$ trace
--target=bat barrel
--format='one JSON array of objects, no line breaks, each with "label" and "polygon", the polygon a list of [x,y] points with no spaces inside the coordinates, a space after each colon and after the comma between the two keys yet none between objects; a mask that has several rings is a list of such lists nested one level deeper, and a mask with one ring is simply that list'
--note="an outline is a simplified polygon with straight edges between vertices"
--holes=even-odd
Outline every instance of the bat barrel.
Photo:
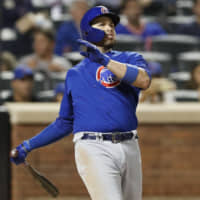
[{"label": "bat barrel", "polygon": [[36,180],[37,181],[38,181],[45,190],[53,197],[57,197],[59,195],[59,191],[56,186],[43,175],[38,171],[34,168],[25,160],[24,165],[25,163],[25,165],[28,170]]}]

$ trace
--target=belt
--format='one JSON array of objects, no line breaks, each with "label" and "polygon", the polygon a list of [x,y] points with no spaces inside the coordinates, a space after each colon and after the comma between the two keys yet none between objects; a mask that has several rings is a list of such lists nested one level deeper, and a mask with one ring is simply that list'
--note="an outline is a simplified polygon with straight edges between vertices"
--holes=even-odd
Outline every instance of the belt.
[{"label": "belt", "polygon": [[118,132],[108,133],[110,134],[106,133],[99,133],[94,135],[94,132],[93,134],[88,132],[85,132],[81,138],[81,139],[85,140],[86,139],[96,140],[105,141],[111,141],[113,143],[117,143],[127,140],[131,140],[134,136],[136,140],[137,138],[138,140],[138,135],[131,132]]}]

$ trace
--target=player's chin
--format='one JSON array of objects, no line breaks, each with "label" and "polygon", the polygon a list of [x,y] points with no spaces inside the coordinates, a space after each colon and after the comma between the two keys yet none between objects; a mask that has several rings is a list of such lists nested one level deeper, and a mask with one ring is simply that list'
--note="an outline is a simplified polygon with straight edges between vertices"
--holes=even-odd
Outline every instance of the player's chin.
[{"label": "player's chin", "polygon": [[100,46],[106,48],[104,49],[109,49],[113,48],[115,41],[114,39],[106,39],[104,38],[103,40],[97,43],[94,43],[98,46]]},{"label": "player's chin", "polygon": [[109,49],[113,48],[115,41],[116,40],[108,40],[104,41],[104,47],[107,49]]}]

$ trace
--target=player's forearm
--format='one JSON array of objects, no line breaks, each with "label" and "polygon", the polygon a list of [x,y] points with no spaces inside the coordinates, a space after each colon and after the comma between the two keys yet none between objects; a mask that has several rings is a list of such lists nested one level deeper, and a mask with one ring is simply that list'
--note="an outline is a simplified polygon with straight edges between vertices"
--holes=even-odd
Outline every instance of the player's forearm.
[{"label": "player's forearm", "polygon": [[143,89],[147,89],[149,86],[151,81],[149,76],[145,70],[141,68],[134,65],[129,65],[112,60],[110,60],[107,66],[108,69],[116,75],[118,79],[123,80],[126,82],[127,81],[123,79],[126,79],[127,75],[129,76],[128,79],[128,83],[132,85]]},{"label": "player's forearm", "polygon": [[111,58],[110,60],[107,66],[106,66],[110,71],[116,75],[118,79],[122,79],[125,75],[127,69],[126,68],[126,64],[121,63],[113,60]]}]

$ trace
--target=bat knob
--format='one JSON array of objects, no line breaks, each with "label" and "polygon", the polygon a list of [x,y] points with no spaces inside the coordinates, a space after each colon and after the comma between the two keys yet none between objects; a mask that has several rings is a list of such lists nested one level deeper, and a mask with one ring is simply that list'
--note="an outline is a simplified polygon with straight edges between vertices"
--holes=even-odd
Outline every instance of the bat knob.
[{"label": "bat knob", "polygon": [[12,151],[11,149],[10,156],[11,157],[16,158],[18,156],[18,152],[17,149],[13,149]]}]

